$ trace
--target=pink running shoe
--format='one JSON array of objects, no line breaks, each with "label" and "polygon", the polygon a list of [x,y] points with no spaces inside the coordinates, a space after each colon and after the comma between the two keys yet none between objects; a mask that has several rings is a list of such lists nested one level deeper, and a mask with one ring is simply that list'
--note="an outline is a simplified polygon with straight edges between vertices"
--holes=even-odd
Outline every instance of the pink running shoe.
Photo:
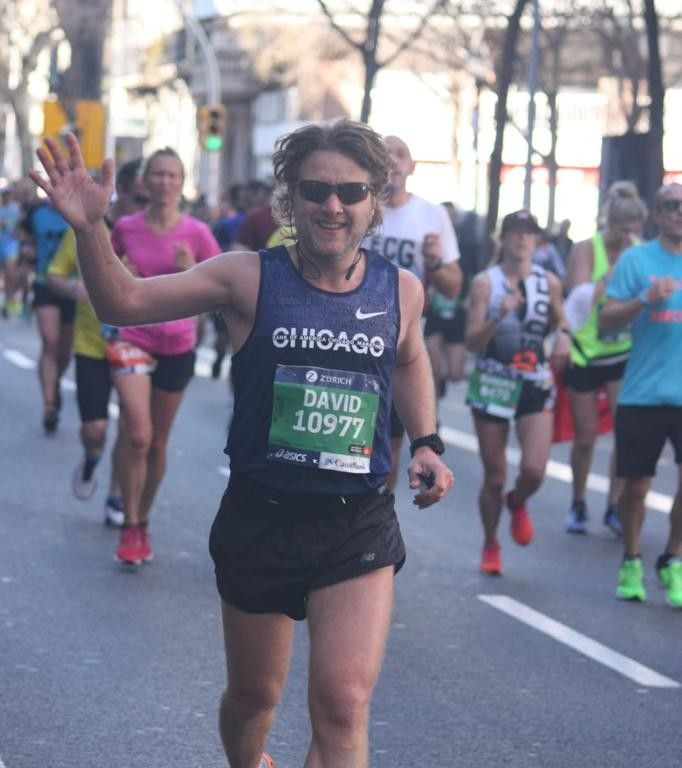
[{"label": "pink running shoe", "polygon": [[147,526],[145,525],[141,525],[137,528],[139,529],[140,554],[143,562],[148,563],[154,559],[154,555],[150,543],[150,539]]},{"label": "pink running shoe", "polygon": [[122,563],[134,565],[140,565],[143,560],[143,555],[138,526],[127,526],[121,529],[118,547],[115,555],[115,559]]}]

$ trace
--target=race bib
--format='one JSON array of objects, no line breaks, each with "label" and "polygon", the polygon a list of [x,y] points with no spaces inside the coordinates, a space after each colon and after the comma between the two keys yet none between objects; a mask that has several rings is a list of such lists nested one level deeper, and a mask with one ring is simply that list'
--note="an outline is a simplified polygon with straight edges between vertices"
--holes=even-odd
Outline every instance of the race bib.
[{"label": "race bib", "polygon": [[514,417],[523,385],[523,380],[511,372],[506,372],[502,369],[494,372],[477,369],[470,376],[466,399],[466,403],[477,409],[498,417],[509,419]]},{"label": "race bib", "polygon": [[429,298],[429,313],[432,315],[442,319],[454,319],[458,303],[458,298],[450,298],[437,291],[433,291]]},{"label": "race bib", "polygon": [[105,355],[111,370],[111,375],[115,377],[128,374],[150,374],[155,370],[157,362],[151,355],[144,350],[129,342],[121,340],[107,342]]},{"label": "race bib", "polygon": [[273,388],[273,408],[269,436],[267,459],[327,470],[364,474],[369,473],[371,456],[380,397],[379,379],[375,376],[363,373],[304,366],[291,366],[277,365]]}]

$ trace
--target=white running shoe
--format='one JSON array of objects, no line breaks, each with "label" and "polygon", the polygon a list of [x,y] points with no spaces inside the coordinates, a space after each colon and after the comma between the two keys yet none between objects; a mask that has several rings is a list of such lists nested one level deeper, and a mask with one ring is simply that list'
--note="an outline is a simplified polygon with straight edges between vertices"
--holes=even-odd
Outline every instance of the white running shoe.
[{"label": "white running shoe", "polygon": [[88,481],[83,478],[84,461],[81,461],[75,470],[72,477],[72,489],[75,496],[82,501],[86,501],[92,497],[97,487],[97,482],[93,473]]},{"label": "white running shoe", "polygon": [[105,525],[107,526],[119,528],[123,526],[125,519],[122,499],[118,496],[108,495],[105,505]]}]

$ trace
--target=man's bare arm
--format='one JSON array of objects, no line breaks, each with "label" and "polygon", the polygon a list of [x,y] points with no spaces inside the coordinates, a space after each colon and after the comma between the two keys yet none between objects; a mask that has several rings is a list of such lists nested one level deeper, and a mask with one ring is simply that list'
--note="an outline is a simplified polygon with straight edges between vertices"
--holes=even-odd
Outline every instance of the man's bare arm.
[{"label": "man's bare arm", "polygon": [[[423,303],[423,288],[413,275],[400,270],[400,298],[402,324],[393,383],[393,397],[395,405],[411,440],[436,432],[436,406],[434,382],[428,355],[424,343],[420,320]],[[420,489],[413,502],[421,508],[427,507],[441,499],[453,484],[453,476],[450,470],[430,448],[422,447],[417,450],[407,470],[411,489]]]}]

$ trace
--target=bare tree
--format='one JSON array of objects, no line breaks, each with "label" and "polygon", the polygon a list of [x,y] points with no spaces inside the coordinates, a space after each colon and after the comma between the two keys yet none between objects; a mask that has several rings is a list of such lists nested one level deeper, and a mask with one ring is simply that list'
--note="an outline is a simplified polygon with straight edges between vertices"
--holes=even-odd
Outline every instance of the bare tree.
[{"label": "bare tree", "polygon": [[[28,89],[29,77],[36,69],[41,53],[47,48],[54,45],[59,36],[59,29],[47,3],[37,14],[35,8],[29,9],[19,0],[4,0],[0,8],[0,33],[6,42],[3,53],[0,57],[0,100],[11,109],[15,119],[16,133],[20,148],[22,174],[26,174],[33,165],[33,141],[29,131],[30,98]],[[10,68],[10,50],[14,55],[19,66]]]},{"label": "bare tree", "polygon": [[495,110],[495,140],[489,167],[489,198],[487,216],[487,230],[490,234],[495,230],[499,207],[499,193],[501,178],[504,131],[508,120],[507,99],[513,76],[515,55],[521,19],[527,0],[516,0],[515,6],[508,19],[508,25],[504,40],[504,47],[497,80],[497,100]]},{"label": "bare tree", "polygon": [[[377,74],[380,69],[390,65],[420,37],[432,17],[446,4],[446,0],[431,0],[426,9],[417,19],[412,28],[394,48],[391,52],[380,58],[379,50],[382,42],[382,24],[385,19],[384,13],[391,0],[370,0],[369,8],[362,11],[350,6],[348,12],[364,22],[360,26],[362,34],[355,34],[337,20],[342,13],[333,14],[328,0],[318,0],[321,9],[329,21],[332,28],[347,44],[361,55],[364,67],[364,88],[360,119],[364,122],[368,121],[371,110],[371,91]],[[405,21],[403,15],[400,21]]]},{"label": "bare tree", "polygon": [[75,119],[75,102],[79,99],[99,101],[101,96],[103,65],[102,59],[111,16],[111,0],[54,0],[54,5],[61,26],[71,46],[71,62],[67,70],[60,75],[57,86],[57,95],[71,122]]},{"label": "bare tree", "polygon": [[646,181],[645,199],[652,200],[657,189],[662,182],[663,174],[663,122],[665,89],[662,76],[662,69],[659,45],[659,32],[658,19],[654,0],[645,0],[645,17],[649,59],[648,75],[650,100],[649,129],[649,148]]}]

